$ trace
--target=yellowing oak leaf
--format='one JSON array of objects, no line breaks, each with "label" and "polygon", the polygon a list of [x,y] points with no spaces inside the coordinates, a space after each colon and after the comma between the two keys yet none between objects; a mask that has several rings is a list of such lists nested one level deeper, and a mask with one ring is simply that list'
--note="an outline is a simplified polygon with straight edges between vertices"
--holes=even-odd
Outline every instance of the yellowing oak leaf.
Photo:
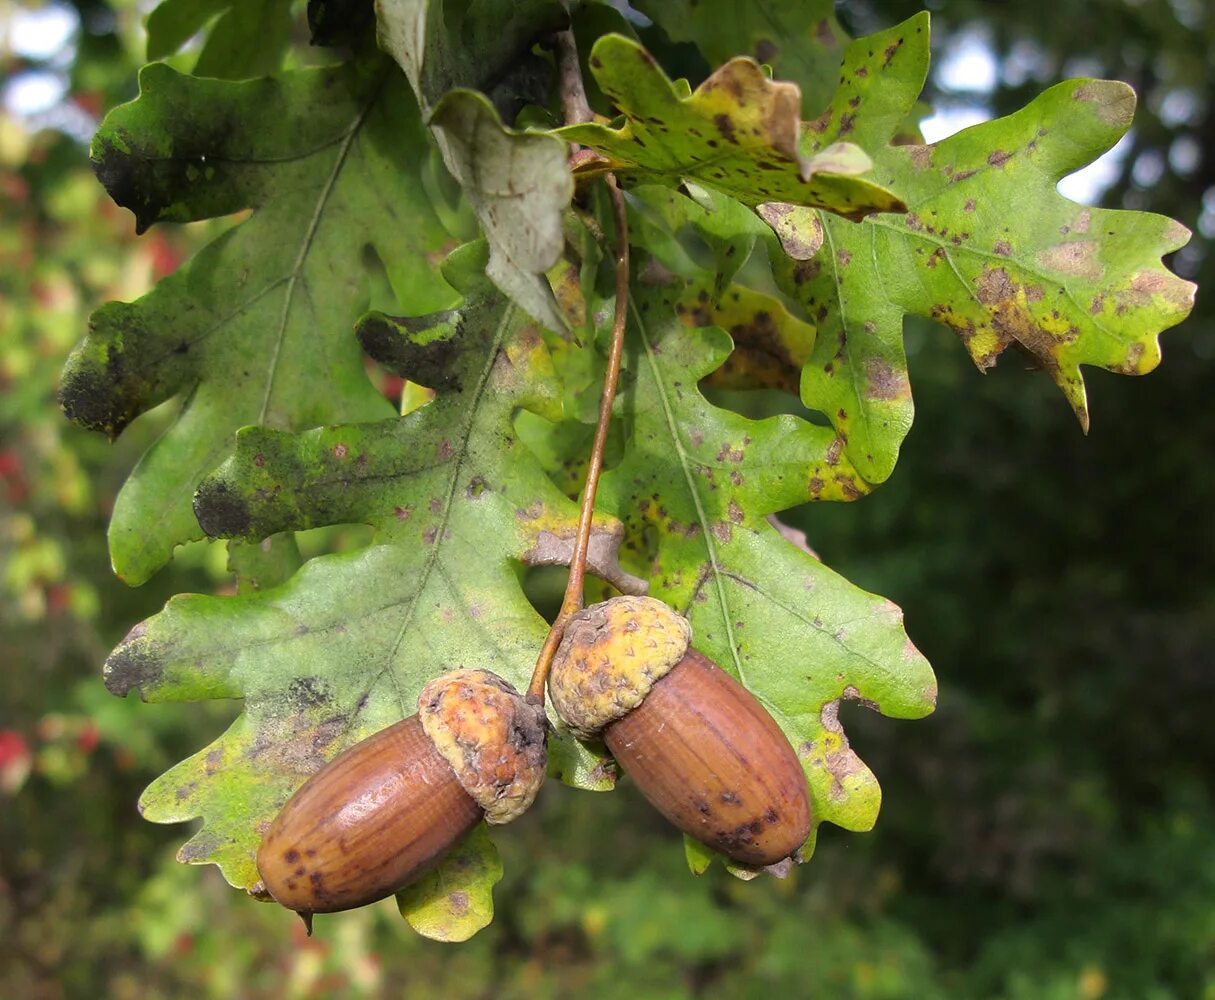
[{"label": "yellowing oak leaf", "polygon": [[732,58],[689,95],[682,94],[643,47],[621,35],[605,35],[593,47],[589,65],[600,87],[626,117],[619,129],[593,122],[559,129],[554,133],[595,150],[603,159],[589,161],[576,168],[576,175],[585,176],[612,171],[626,181],[678,183],[687,178],[714,188],[752,206],[768,202],[813,206],[853,218],[876,212],[900,211],[903,206],[896,194],[861,176],[873,166],[862,148],[840,141],[808,154],[802,152],[801,95],[796,84],[770,81],[754,59]]}]

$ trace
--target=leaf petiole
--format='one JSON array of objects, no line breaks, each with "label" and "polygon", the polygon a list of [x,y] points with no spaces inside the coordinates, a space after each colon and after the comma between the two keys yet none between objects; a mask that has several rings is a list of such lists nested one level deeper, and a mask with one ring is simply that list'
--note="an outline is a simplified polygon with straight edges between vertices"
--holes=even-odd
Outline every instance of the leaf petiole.
[{"label": "leaf petiole", "polygon": [[[527,699],[542,705],[549,670],[569,617],[581,609],[587,557],[596,497],[618,381],[628,309],[629,279],[629,251],[627,218],[623,197],[613,174],[603,175],[610,193],[616,230],[615,287],[613,326],[596,427],[583,490],[580,513],[568,580],[562,603],[538,656],[527,692]],[[583,87],[572,31],[558,32],[556,46],[563,103],[567,115],[576,120],[587,120],[589,109]]]}]

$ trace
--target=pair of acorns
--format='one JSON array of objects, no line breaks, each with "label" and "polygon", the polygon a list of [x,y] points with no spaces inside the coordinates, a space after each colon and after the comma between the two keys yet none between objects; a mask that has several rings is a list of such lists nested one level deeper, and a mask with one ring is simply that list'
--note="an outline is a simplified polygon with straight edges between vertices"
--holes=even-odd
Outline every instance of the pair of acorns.
[{"label": "pair of acorns", "polygon": [[[258,868],[268,892],[282,905],[306,915],[349,909],[382,899],[419,878],[483,818],[490,824],[508,823],[528,809],[545,777],[546,723],[543,708],[524,698],[498,676],[485,670],[455,670],[428,683],[418,699],[418,714],[392,725],[341,754],[302,785],[273,821],[257,854]],[[599,736],[645,797],[677,828],[735,861],[761,867],[790,857],[807,839],[811,821],[807,781],[793,749],[769,714],[745,688],[690,646],[690,624],[663,603],[651,598],[621,597],[585,608],[569,619],[547,683],[555,710],[574,735],[584,739]]]}]

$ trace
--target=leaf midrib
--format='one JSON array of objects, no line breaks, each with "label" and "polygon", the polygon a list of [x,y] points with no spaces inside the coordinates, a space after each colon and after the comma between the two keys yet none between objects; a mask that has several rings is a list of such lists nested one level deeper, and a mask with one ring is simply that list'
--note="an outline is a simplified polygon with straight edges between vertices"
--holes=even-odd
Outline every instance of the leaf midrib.
[{"label": "leaf midrib", "polygon": [[461,470],[469,454],[469,443],[480,405],[490,379],[492,371],[517,307],[512,304],[506,305],[488,348],[486,360],[470,399],[466,418],[459,430],[459,447],[451,466],[451,475],[439,518],[435,539],[418,574],[418,583],[408,602],[397,634],[392,643],[383,667],[369,684],[368,691],[386,674],[391,680],[403,718],[413,713],[407,707],[395,666],[398,651],[413,620],[421,596],[426,589],[429,578],[436,565],[450,519]]},{"label": "leaf midrib", "polygon": [[652,343],[647,333],[644,319],[634,300],[630,300],[630,310],[642,340],[649,366],[663,410],[669,434],[675,449],[688,491],[693,500],[709,560],[709,569],[713,577],[730,652],[739,681],[749,688],[745,678],[743,666],[739,656],[722,578],[723,571],[719,565],[715,541],[709,523],[708,518],[691,472],[690,464],[661,375],[654,357]]},{"label": "leaf midrib", "polygon": [[317,199],[313,212],[301,241],[295,262],[289,275],[268,372],[263,399],[257,423],[264,426],[269,408],[281,351],[285,337],[296,286],[314,240],[327,204],[348,157],[355,139],[360,133],[369,113],[376,101],[375,96],[363,106],[342,141],[329,176]]}]

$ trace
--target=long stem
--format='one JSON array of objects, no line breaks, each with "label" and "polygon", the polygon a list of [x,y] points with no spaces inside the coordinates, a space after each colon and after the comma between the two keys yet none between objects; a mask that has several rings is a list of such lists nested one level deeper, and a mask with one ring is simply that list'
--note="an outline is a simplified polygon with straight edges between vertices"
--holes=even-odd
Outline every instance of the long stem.
[{"label": "long stem", "polygon": [[555,34],[555,49],[558,71],[558,85],[561,96],[564,120],[566,125],[580,124],[593,120],[593,114],[587,99],[576,47],[575,38],[572,30],[566,29]]},{"label": "long stem", "polygon": [[527,693],[528,699],[543,704],[545,686],[554,655],[563,635],[566,622],[582,605],[587,553],[591,534],[595,499],[602,469],[613,404],[617,388],[628,308],[629,274],[628,227],[623,197],[613,175],[607,174],[605,178],[611,197],[617,236],[614,313],[610,345],[599,408],[596,429],[588,464],[577,531],[568,580],[562,604],[539,654]]}]

